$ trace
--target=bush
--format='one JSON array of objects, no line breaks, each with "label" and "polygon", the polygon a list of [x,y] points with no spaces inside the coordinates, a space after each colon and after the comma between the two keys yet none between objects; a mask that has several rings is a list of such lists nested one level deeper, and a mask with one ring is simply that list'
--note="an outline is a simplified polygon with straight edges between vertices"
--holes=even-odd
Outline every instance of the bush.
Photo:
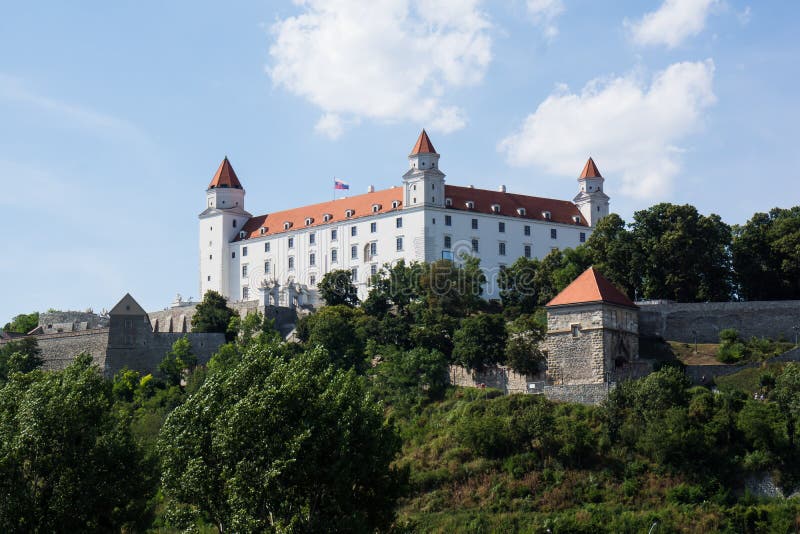
[{"label": "bush", "polygon": [[704,491],[700,486],[682,483],[674,487],[667,490],[666,495],[667,501],[676,504],[689,504],[700,503],[704,498]]}]

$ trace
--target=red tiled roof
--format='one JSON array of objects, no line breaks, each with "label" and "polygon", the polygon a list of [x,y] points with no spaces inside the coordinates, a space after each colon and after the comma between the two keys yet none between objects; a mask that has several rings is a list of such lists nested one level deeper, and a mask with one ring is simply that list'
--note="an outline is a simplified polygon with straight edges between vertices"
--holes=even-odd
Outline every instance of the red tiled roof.
[{"label": "red tiled roof", "polygon": [[[297,208],[280,211],[264,215],[253,217],[246,222],[242,229],[245,233],[245,239],[267,236],[300,229],[361,218],[367,216],[398,210],[402,208],[403,187],[392,188]],[[373,214],[373,207],[376,203],[381,208]],[[327,213],[331,215],[330,221],[325,222],[324,218]],[[351,217],[346,217],[346,210],[353,210]],[[283,229],[286,222],[290,223],[289,229]],[[306,218],[311,218],[311,224],[306,225]],[[397,208],[392,207],[393,201],[397,201]],[[268,229],[262,234],[261,230],[262,226]]]},{"label": "red tiled roof", "polygon": [[[572,202],[496,191],[459,186],[445,185],[445,197],[451,199],[452,204],[449,208],[486,214],[494,214],[536,220],[547,220],[542,212],[550,212],[550,221],[564,224],[588,226],[578,209]],[[469,201],[473,202],[474,206],[471,210],[465,205]],[[499,205],[499,211],[495,213],[492,209],[492,205]],[[518,212],[519,207],[524,209],[524,216]],[[580,217],[580,222],[576,223],[573,217]]]},{"label": "red tiled roof", "polygon": [[632,308],[638,308],[629,298],[591,266],[579,276],[569,285],[546,305],[548,307],[597,302],[604,302]]},{"label": "red tiled roof", "polygon": [[431,142],[425,130],[423,129],[417,141],[412,150],[411,155],[423,153],[437,153]]},{"label": "red tiled roof", "polygon": [[219,188],[233,188],[242,189],[242,186],[226,155],[209,185],[208,189]]},{"label": "red tiled roof", "polygon": [[590,157],[584,167],[579,179],[590,178],[603,178],[598,168],[592,158]]}]

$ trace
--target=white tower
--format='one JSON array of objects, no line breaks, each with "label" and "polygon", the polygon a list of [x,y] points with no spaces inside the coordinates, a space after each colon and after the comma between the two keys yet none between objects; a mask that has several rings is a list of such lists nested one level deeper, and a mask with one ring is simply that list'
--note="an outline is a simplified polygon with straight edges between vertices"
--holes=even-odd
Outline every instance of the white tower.
[{"label": "white tower", "polygon": [[421,206],[429,206],[444,207],[445,201],[444,197],[445,193],[444,182],[445,174],[440,171],[438,167],[439,155],[435,150],[427,134],[423,129],[411,153],[408,157],[410,168],[403,176],[405,190],[404,207],[409,208]]},{"label": "white tower", "polygon": [[576,205],[589,226],[594,227],[600,219],[608,215],[609,211],[609,198],[603,191],[603,185],[604,179],[601,174],[591,156],[587,162],[578,180],[580,189],[573,201]]},{"label": "white tower", "polygon": [[238,269],[239,259],[230,257],[229,244],[238,236],[247,220],[252,216],[244,210],[245,192],[228,159],[225,157],[208,187],[206,194],[206,208],[199,216],[200,285],[200,299],[209,290],[216,290],[229,299],[238,300],[240,296],[230,294],[231,287],[230,283],[231,265]]}]

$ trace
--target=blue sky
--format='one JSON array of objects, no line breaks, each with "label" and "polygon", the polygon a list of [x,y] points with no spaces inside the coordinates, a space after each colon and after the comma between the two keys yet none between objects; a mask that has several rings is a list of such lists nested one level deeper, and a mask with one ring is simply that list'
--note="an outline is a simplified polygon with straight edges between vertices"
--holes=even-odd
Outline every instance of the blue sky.
[{"label": "blue sky", "polygon": [[505,183],[511,191],[570,200],[576,191],[575,177],[590,154],[605,176],[613,210],[629,220],[633,212],[661,201],[689,203],[732,224],[745,222],[753,212],[798,204],[797,93],[800,47],[794,26],[800,12],[797,2],[746,3],[735,0],[600,1],[310,0],[294,2],[82,2],[79,9],[62,1],[6,4],[0,24],[0,209],[1,275],[0,324],[17,313],[48,309],[110,308],[127,291],[149,310],[165,307],[177,293],[197,298],[197,214],[204,208],[204,191],[223,156],[228,155],[247,191],[246,208],[253,214],[329,199],[334,175],[351,183],[353,193],[397,184],[407,165],[405,157],[423,126],[428,129],[450,183],[492,188]]}]

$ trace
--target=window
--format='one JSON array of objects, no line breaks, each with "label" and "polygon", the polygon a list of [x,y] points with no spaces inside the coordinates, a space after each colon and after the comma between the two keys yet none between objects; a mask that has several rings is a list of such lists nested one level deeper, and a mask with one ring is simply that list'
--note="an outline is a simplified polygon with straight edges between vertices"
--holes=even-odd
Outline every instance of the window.
[{"label": "window", "polygon": [[495,213],[500,213],[500,209],[501,209],[499,204],[493,204],[491,207],[492,212]]},{"label": "window", "polygon": [[352,247],[351,245],[351,259],[358,259],[358,252],[357,245],[353,245]]},{"label": "window", "polygon": [[350,209],[349,209],[345,211],[345,217],[348,218],[352,217],[354,213],[354,211]]},{"label": "window", "polygon": [[332,229],[331,232],[331,241],[337,241],[338,239],[338,233],[337,229]]},{"label": "window", "polygon": [[310,226],[313,222],[313,218],[309,217],[305,219],[305,224],[306,226]]},{"label": "window", "polygon": [[370,253],[370,257],[373,257],[377,255],[377,243],[375,242],[371,242],[369,248]]},{"label": "window", "polygon": [[504,242],[500,242],[499,245],[499,251],[498,249],[499,255],[504,256],[506,255],[506,243]]},{"label": "window", "polygon": [[373,213],[377,213],[381,209],[381,205],[379,204],[376,204],[372,205],[372,211]]},{"label": "window", "polygon": [[246,286],[242,288],[242,300],[249,300],[249,287],[246,287]]},{"label": "window", "polygon": [[356,227],[355,225],[351,227],[351,232],[350,230],[351,237],[353,237],[357,236],[357,225]]},{"label": "window", "polygon": [[285,222],[284,225],[284,230],[288,230],[293,225],[289,222]]},{"label": "window", "polygon": [[471,225],[472,229],[478,229],[478,219],[474,218],[471,221]]},{"label": "window", "polygon": [[210,274],[207,278],[207,281],[209,282],[211,281],[211,277]]},{"label": "window", "polygon": [[309,258],[309,265],[311,266],[315,266],[316,264],[315,257],[315,253],[310,253]]},{"label": "window", "polygon": [[396,240],[396,250],[398,251],[402,251],[403,249],[403,237],[397,237]]},{"label": "window", "polygon": [[209,255],[209,260],[212,260],[213,259],[213,255]]},{"label": "window", "polygon": [[289,256],[288,259],[288,268],[289,270],[293,270],[295,265],[295,260],[293,256]]},{"label": "window", "polygon": [[571,333],[573,337],[578,337],[578,336],[580,332],[580,328],[578,324],[572,324],[571,327]]},{"label": "window", "polygon": [[448,250],[451,249],[452,243],[451,236],[444,236],[444,248]]},{"label": "window", "polygon": [[247,277],[248,271],[248,265],[244,264],[246,265],[242,265],[242,276],[243,278]]},{"label": "window", "polygon": [[449,215],[445,215],[445,226],[452,226],[452,217]]},{"label": "window", "polygon": [[392,203],[392,208],[395,209],[399,207],[399,201],[395,200]]},{"label": "window", "polygon": [[445,204],[447,207],[451,207],[452,205],[452,199],[450,198],[446,198],[445,200]]},{"label": "window", "polygon": [[310,245],[314,245],[315,243],[315,238],[316,234],[315,233],[311,233],[310,235],[309,233],[309,243]]},{"label": "window", "polygon": [[517,207],[517,211],[518,215],[523,216],[527,215],[526,214],[526,209],[522,207],[518,208]]},{"label": "window", "polygon": [[586,236],[585,232],[580,232],[579,237],[579,239],[581,243],[585,243],[586,241]]},{"label": "window", "polygon": [[432,218],[432,224],[435,225],[436,223],[436,218]]},{"label": "window", "polygon": [[531,234],[531,228],[529,225],[525,225],[524,228],[524,235],[526,236],[530,236]]},{"label": "window", "polygon": [[498,225],[498,231],[501,233],[505,233],[505,223],[503,222],[499,222]]},{"label": "window", "polygon": [[377,274],[378,270],[378,268],[377,264],[372,264],[370,267],[370,272],[372,276],[378,275]]},{"label": "window", "polygon": [[478,239],[472,239],[471,243],[472,247],[472,251],[477,253],[478,251],[479,253],[479,244]]},{"label": "window", "polygon": [[295,238],[291,237],[289,238],[288,239],[288,248],[290,249],[294,248],[294,239]]},{"label": "window", "polygon": [[550,231],[551,239],[557,239],[557,229],[553,228]]},{"label": "window", "polygon": [[466,208],[470,210],[473,209],[474,209],[474,202],[472,201],[466,201],[465,204]]},{"label": "window", "polygon": [[265,274],[270,274],[271,270],[271,264],[269,260],[266,260],[264,264],[264,270]]},{"label": "window", "polygon": [[358,274],[358,269],[356,268],[352,268],[351,271],[351,278],[352,282],[357,282]]},{"label": "window", "polygon": [[231,258],[234,259],[236,257],[235,252],[232,252],[231,254]]},{"label": "window", "polygon": [[371,224],[370,222],[370,232],[372,233],[376,233],[377,231],[377,224],[376,222],[372,222]]},{"label": "window", "polygon": [[270,242],[265,242],[264,247],[264,252],[270,252]]},{"label": "window", "polygon": [[403,221],[402,217],[397,217],[396,220],[396,228],[402,228],[403,226]]},{"label": "window", "polygon": [[524,257],[527,258],[531,258],[531,246],[529,245],[524,245]]},{"label": "window", "polygon": [[316,285],[316,276],[313,274],[311,274],[309,278],[309,285],[313,286]]},{"label": "window", "polygon": [[331,263],[338,263],[338,250],[336,249],[332,249],[331,252]]},{"label": "window", "polygon": [[237,221],[234,219],[232,222],[232,225],[235,229],[237,226]]},{"label": "window", "polygon": [[328,222],[331,220],[332,216],[331,214],[324,214],[323,217],[323,222]]},{"label": "window", "polygon": [[248,247],[246,246],[245,245],[242,249],[242,257],[247,256],[248,250],[247,251]]}]

